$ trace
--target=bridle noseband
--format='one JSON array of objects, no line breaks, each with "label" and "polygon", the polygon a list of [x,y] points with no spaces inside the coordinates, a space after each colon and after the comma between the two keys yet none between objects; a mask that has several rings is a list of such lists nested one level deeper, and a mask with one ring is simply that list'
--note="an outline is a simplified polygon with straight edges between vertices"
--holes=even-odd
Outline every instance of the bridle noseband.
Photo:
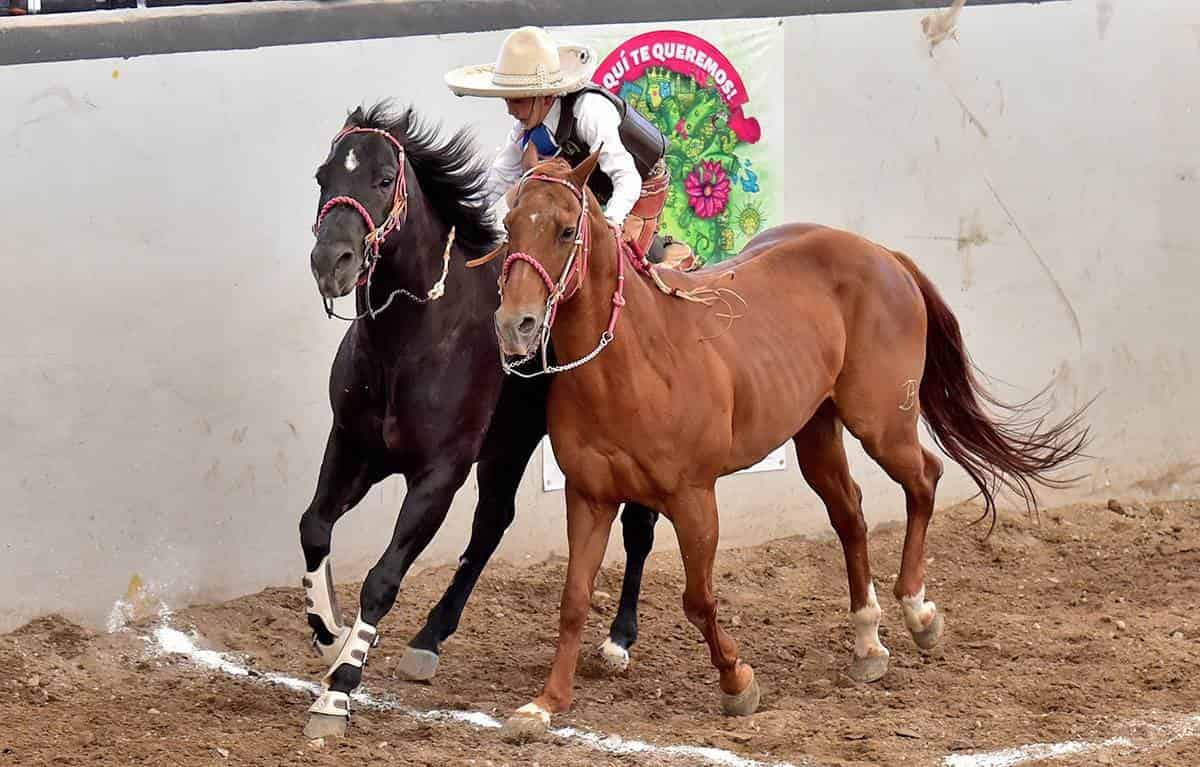
[{"label": "bridle noseband", "polygon": [[393,187],[393,201],[390,211],[381,225],[375,226],[372,216],[360,202],[351,196],[344,195],[332,197],[321,208],[312,229],[315,237],[326,217],[335,207],[346,206],[356,211],[366,224],[367,232],[363,241],[362,261],[356,287],[366,287],[366,311],[353,317],[344,317],[333,311],[333,298],[322,297],[327,317],[351,321],[369,316],[374,318],[387,309],[397,295],[403,295],[419,305],[439,299],[443,294],[448,270],[449,257],[456,230],[451,226],[443,256],[443,270],[440,278],[424,297],[418,296],[405,289],[393,290],[383,305],[376,310],[370,303],[370,290],[373,274],[381,256],[381,247],[388,236],[407,221],[408,199],[406,176],[406,155],[403,145],[389,132],[381,129],[350,126],[343,129],[332,139],[328,159],[332,158],[341,140],[352,134],[373,134],[381,136],[391,144],[397,153],[398,168]]}]

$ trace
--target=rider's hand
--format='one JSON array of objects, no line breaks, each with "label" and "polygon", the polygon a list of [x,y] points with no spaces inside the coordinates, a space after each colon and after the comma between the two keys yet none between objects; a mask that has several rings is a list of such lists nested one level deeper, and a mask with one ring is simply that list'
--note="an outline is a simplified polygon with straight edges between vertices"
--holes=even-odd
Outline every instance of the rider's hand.
[{"label": "rider's hand", "polygon": [[622,237],[625,241],[634,242],[640,236],[643,226],[642,222],[631,216],[626,218],[622,226]]}]

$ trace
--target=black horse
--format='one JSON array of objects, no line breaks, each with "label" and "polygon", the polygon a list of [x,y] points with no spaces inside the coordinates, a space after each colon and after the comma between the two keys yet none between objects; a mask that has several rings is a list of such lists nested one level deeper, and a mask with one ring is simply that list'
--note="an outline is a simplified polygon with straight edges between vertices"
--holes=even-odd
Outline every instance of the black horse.
[{"label": "black horse", "polygon": [[[351,113],[316,175],[321,194],[310,266],[330,312],[333,298],[355,292],[358,317],[350,324],[334,360],[329,384],[333,418],[314,498],[299,522],[306,567],[307,616],[316,649],[332,664],[324,679],[326,691],[313,705],[306,733],[313,737],[344,732],[349,716],[349,693],[359,685],[368,650],[375,642],[378,623],[393,606],[403,577],[444,521],[453,496],[477,462],[478,498],[471,537],[450,585],[406,650],[398,671],[409,679],[430,680],[436,671],[441,643],[456,631],[465,603],[515,513],[515,495],[529,458],[546,431],[547,378],[524,380],[502,374],[494,327],[499,263],[468,270],[464,263],[494,247],[499,234],[480,202],[487,171],[477,163],[470,136],[463,130],[444,140],[409,109],[395,115],[382,103],[365,112],[361,107]],[[344,625],[334,595],[329,561],[332,527],[376,482],[396,473],[404,475],[408,487],[391,540],[362,585],[359,613],[352,627]],[[637,601],[644,562],[652,546],[656,512],[629,505],[622,516],[627,561],[619,610],[602,651],[612,664],[622,669],[637,633]]]}]

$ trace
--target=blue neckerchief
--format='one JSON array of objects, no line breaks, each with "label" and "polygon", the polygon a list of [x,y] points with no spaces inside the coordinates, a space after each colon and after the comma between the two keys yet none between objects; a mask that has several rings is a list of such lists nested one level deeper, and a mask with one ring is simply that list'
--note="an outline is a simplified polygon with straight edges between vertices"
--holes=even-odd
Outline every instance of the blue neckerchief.
[{"label": "blue neckerchief", "polygon": [[532,141],[536,148],[540,156],[545,157],[555,156],[559,151],[551,133],[544,124],[540,124],[533,129],[525,131],[523,135],[521,144],[523,149]]}]

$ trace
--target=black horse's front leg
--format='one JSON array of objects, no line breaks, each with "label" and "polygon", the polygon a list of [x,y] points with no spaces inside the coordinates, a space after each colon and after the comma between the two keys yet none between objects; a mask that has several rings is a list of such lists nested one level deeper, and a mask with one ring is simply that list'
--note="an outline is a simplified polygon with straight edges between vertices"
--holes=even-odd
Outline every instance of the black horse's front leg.
[{"label": "black horse's front leg", "polygon": [[409,489],[402,505],[392,538],[385,552],[366,577],[360,595],[360,610],[347,639],[323,680],[326,690],[310,709],[310,718],[305,730],[306,735],[313,738],[344,734],[349,720],[349,694],[360,685],[368,652],[376,641],[378,624],[394,605],[402,580],[414,561],[426,547],[443,523],[454,495],[465,480],[470,468],[470,460],[458,460],[434,467],[419,475],[408,477]]},{"label": "black horse's front leg", "polygon": [[363,451],[335,424],[328,438],[314,498],[300,520],[299,528],[306,569],[302,582],[306,592],[306,617],[313,634],[314,648],[328,661],[333,661],[349,629],[343,625],[334,591],[330,555],[331,534],[334,524],[346,512],[360,502],[371,486],[380,476],[372,471]]},{"label": "black horse's front leg", "polygon": [[443,596],[431,611],[424,625],[411,641],[397,669],[401,676],[413,681],[428,681],[435,675],[439,661],[441,643],[456,631],[467,601],[483,570],[515,516],[515,496],[529,460],[543,433],[539,422],[535,421],[524,433],[512,434],[511,444],[496,454],[481,460],[477,470],[479,497],[475,512],[471,537],[452,580]]},{"label": "black horse's front leg", "polygon": [[649,508],[627,503],[621,517],[626,560],[621,595],[618,610],[611,626],[609,636],[600,648],[601,655],[613,670],[623,673],[628,667],[630,649],[638,637],[638,605],[645,562],[653,546],[655,525],[659,514]]}]

